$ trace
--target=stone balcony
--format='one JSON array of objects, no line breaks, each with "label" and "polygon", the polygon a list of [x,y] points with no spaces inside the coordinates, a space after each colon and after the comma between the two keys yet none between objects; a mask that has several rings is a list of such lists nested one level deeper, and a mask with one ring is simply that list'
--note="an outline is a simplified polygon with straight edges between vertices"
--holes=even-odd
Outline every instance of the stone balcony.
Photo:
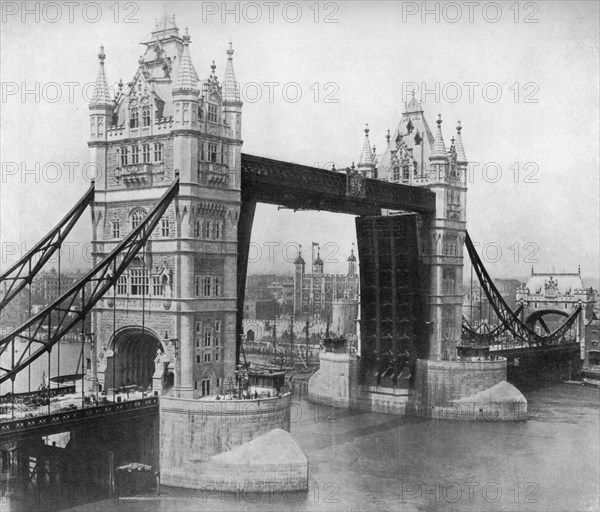
[{"label": "stone balcony", "polygon": [[210,186],[224,188],[228,187],[229,181],[229,165],[210,162],[200,162],[198,171],[199,183]]},{"label": "stone balcony", "polygon": [[156,164],[144,163],[142,164],[130,164],[116,168],[116,178],[118,183],[124,185],[129,188],[148,186],[152,186],[155,177],[163,177],[164,173],[164,164],[162,163]]}]

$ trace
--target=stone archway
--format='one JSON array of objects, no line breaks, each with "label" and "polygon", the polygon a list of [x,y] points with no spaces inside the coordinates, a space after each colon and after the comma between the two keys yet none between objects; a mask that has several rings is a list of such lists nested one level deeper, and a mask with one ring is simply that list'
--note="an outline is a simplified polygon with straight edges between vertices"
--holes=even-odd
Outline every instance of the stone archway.
[{"label": "stone archway", "polygon": [[159,350],[165,351],[160,339],[153,331],[136,326],[124,328],[118,331],[113,338],[111,346],[114,352],[113,373],[107,372],[105,379],[112,385],[113,380],[116,387],[135,385],[145,389],[152,388],[152,381],[155,370],[155,359]]}]

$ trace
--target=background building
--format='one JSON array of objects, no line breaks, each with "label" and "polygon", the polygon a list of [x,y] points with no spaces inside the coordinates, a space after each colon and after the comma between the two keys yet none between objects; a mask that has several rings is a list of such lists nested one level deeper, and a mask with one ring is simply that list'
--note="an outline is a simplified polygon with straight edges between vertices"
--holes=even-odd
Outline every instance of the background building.
[{"label": "background building", "polygon": [[352,248],[348,261],[348,269],[347,274],[324,274],[324,263],[320,256],[321,251],[317,250],[317,255],[313,262],[313,273],[306,273],[305,264],[301,249],[294,263],[295,270],[294,277],[294,313],[297,318],[312,318],[325,320],[332,315],[332,304],[339,299],[344,299],[359,302],[360,293],[359,286],[360,280],[357,270],[357,261]]}]

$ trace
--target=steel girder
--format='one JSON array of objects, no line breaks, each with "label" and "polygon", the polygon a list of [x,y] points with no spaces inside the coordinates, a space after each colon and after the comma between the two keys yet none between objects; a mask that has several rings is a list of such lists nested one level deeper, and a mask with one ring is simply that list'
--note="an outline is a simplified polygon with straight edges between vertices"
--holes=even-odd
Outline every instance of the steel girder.
[{"label": "steel girder", "polygon": [[493,309],[503,326],[516,337],[527,342],[533,346],[542,346],[554,344],[562,338],[573,325],[575,321],[582,312],[582,306],[578,307],[565,323],[553,332],[545,336],[541,336],[532,330],[520,320],[516,314],[511,310],[494,284],[477,253],[468,232],[466,232],[465,244],[471,261],[481,285]]},{"label": "steel girder", "polygon": [[[21,259],[0,276],[0,283],[10,283],[6,289],[4,296],[0,299],[0,311],[28,285],[57,250],[59,250],[63,242],[83,213],[88,205],[94,201],[94,185],[92,184],[86,193],[64,218]],[[34,262],[35,257],[40,258]]]},{"label": "steel girder", "polygon": [[[178,177],[154,207],[137,227],[119,243],[111,253],[91,270],[69,290],[38,314],[4,338],[0,339],[0,357],[12,346],[12,355],[10,367],[0,366],[0,383],[13,378],[22,370],[45,353],[50,351],[57,342],[79,322],[83,323],[86,316],[94,306],[116,283],[128,266],[145,244],[169,205],[180,189]],[[16,360],[14,348],[17,340],[25,340],[21,356]],[[80,297],[80,304],[76,301]]]}]

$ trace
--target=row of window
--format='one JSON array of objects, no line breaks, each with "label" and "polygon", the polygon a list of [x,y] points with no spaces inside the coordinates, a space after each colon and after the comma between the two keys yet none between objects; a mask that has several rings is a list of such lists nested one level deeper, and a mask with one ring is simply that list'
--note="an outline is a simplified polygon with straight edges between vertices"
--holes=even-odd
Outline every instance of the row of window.
[{"label": "row of window", "polygon": [[[138,107],[134,107],[130,109],[130,128],[135,128],[139,127],[140,119],[140,111]],[[151,107],[148,105],[142,107],[142,125],[145,127],[150,126],[151,122]]]},{"label": "row of window", "polygon": [[[218,105],[213,103],[208,103],[207,108],[207,121],[214,123],[218,123],[219,118],[218,113]],[[202,105],[198,105],[198,116],[200,121],[204,120],[204,110]]]},{"label": "row of window", "polygon": [[215,297],[222,296],[223,291],[222,280],[221,276],[195,276],[195,296],[210,297]]},{"label": "row of window", "polygon": [[[206,322],[196,322],[196,349],[203,349],[203,354],[196,354],[196,362],[200,363],[202,358],[205,363],[213,362],[217,362],[220,360],[221,340],[221,321],[217,320],[213,324],[210,320]],[[212,349],[214,345],[214,352]]]},{"label": "row of window", "polygon": [[[403,165],[402,167],[398,166],[393,166],[393,173],[392,177],[393,181],[398,181],[402,178],[403,181],[408,181],[410,177],[410,165]],[[416,176],[417,170],[414,166],[414,172]]]},{"label": "row of window", "polygon": [[[212,339],[213,333],[215,337],[220,337],[222,324],[220,320],[216,320],[213,324],[209,319],[207,322],[197,321],[196,324],[196,336],[197,338],[203,335],[206,337],[208,334],[208,340]],[[209,344],[204,346],[210,346],[210,342]]]},{"label": "row of window", "polygon": [[[129,114],[129,124],[130,128],[138,128],[140,125],[140,111],[139,107],[131,107]],[[213,103],[208,103],[207,110],[207,119],[209,122],[216,123],[218,122],[218,105]],[[141,116],[142,126],[146,127],[151,125],[151,106],[146,105],[141,107]],[[198,108],[198,115],[201,121],[204,117],[204,111],[201,104]],[[157,111],[157,117],[160,117],[159,113]]]},{"label": "row of window", "polygon": [[116,290],[117,295],[146,296],[163,296],[166,284],[166,278],[159,275],[154,275],[150,276],[148,272],[141,269],[132,269],[127,273],[123,274],[118,280]]},{"label": "row of window", "polygon": [[220,240],[223,236],[223,223],[220,221],[216,221],[205,219],[198,219],[195,224],[194,234],[195,238]]},{"label": "row of window", "polygon": [[222,164],[228,163],[227,162],[225,150],[227,145],[210,142],[200,142],[199,155],[199,164],[203,162],[208,162]]},{"label": "row of window", "polygon": [[[224,230],[223,222],[205,219],[203,220],[197,220],[195,224],[194,237],[207,240],[219,240],[223,238]],[[170,219],[165,217],[161,219],[158,234],[164,238],[169,238],[171,233]],[[135,210],[130,217],[131,230],[137,228],[144,218],[146,213],[142,210]],[[114,219],[111,224],[111,234],[113,239],[119,239],[122,234],[121,223],[118,219]]]},{"label": "row of window", "polygon": [[[136,210],[131,216],[131,229],[133,230],[138,227],[141,222],[145,216],[145,212],[141,210]],[[170,238],[170,222],[169,218],[162,218],[160,223],[159,232],[161,237]],[[121,224],[119,220],[116,219],[112,221],[111,230],[112,238],[117,239],[121,237]]]},{"label": "row of window", "polygon": [[140,146],[139,145],[125,146],[117,149],[117,156],[120,161],[120,166],[126,166],[130,164],[149,163],[153,163],[162,162],[163,158],[163,144],[159,142],[153,143],[145,143]]}]

